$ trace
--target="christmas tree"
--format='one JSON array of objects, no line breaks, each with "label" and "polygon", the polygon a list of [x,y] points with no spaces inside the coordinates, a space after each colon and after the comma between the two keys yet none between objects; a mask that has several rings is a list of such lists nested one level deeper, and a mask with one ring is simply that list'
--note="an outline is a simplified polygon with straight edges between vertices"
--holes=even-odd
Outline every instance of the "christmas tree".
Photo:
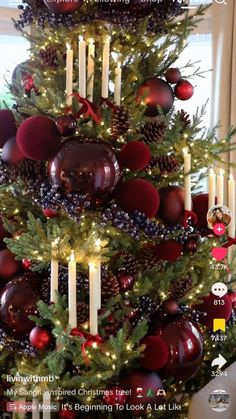
[{"label": "christmas tree", "polygon": [[[29,417],[39,418],[37,405],[54,403],[58,412],[44,413],[44,417],[76,418],[115,417],[186,418],[191,397],[211,379],[211,363],[221,352],[230,364],[235,361],[234,345],[235,333],[234,314],[236,295],[234,291],[235,183],[233,178],[228,179],[228,204],[224,199],[224,181],[230,169],[221,155],[233,148],[231,141],[236,132],[232,127],[224,139],[217,138],[217,127],[207,130],[201,126],[206,107],[197,110],[193,118],[189,117],[187,101],[180,112],[173,106],[176,100],[188,101],[194,93],[191,77],[203,74],[190,63],[180,69],[174,65],[186,45],[186,39],[202,18],[206,9],[202,6],[191,15],[178,3],[170,0],[154,3],[146,1],[114,2],[52,1],[24,0],[19,20],[14,25],[30,43],[30,60],[17,66],[9,88],[14,99],[13,109],[0,109],[0,145],[2,149],[0,179],[1,248],[0,259],[1,297],[0,301],[1,387],[2,399],[33,403],[33,411]],[[207,222],[207,211],[217,203],[218,207],[227,203],[232,217],[230,226],[220,235]],[[212,284],[229,282],[228,291],[217,296],[211,292]],[[201,193],[200,180],[207,175],[209,166],[209,193]],[[177,402],[182,406],[181,411],[163,410],[165,405]],[[221,319],[222,330],[213,322]]]}]

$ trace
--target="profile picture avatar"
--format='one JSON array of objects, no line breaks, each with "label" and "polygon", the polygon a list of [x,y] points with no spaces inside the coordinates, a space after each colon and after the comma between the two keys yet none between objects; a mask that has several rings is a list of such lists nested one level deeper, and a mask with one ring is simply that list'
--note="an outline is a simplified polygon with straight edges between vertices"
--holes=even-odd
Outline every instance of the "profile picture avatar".
[{"label": "profile picture avatar", "polygon": [[223,205],[217,205],[211,208],[210,208],[207,214],[207,219],[208,225],[210,229],[213,229],[216,224],[223,224],[227,228],[230,224],[232,219],[232,215],[230,209]]}]

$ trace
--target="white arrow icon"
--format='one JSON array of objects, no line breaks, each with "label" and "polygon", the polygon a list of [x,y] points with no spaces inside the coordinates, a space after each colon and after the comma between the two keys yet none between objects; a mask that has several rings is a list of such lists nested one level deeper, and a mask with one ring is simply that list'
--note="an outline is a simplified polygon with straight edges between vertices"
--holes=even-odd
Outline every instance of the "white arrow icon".
[{"label": "white arrow icon", "polygon": [[219,353],[219,357],[214,359],[211,364],[212,367],[217,366],[218,366],[219,369],[221,369],[227,362],[225,358],[220,354]]}]

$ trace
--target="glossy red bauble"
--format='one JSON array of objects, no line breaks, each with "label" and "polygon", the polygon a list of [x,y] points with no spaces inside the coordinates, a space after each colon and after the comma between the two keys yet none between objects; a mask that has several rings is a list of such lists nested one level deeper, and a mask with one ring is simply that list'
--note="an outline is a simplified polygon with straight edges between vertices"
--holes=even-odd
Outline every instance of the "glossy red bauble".
[{"label": "glossy red bauble", "polygon": [[34,326],[34,322],[29,319],[30,316],[37,314],[37,303],[39,298],[35,290],[35,285],[32,284],[30,278],[32,277],[27,274],[18,276],[7,284],[1,295],[0,302],[0,317],[3,325],[9,334],[19,339],[24,339]]},{"label": "glossy red bauble", "polygon": [[181,316],[176,316],[176,318],[165,321],[157,327],[156,334],[164,340],[168,346],[170,355],[168,361],[165,366],[163,374],[169,376],[173,377],[178,380],[187,380],[194,376],[200,368],[203,358],[203,346],[201,333],[195,324],[191,321]]},{"label": "glossy red bauble", "polygon": [[155,371],[159,370],[165,366],[168,360],[169,356],[169,350],[168,346],[164,340],[159,336],[148,336],[143,339],[142,344],[143,344],[147,345],[143,353],[143,356],[140,361],[142,366],[150,370]]},{"label": "glossy red bauble", "polygon": [[120,289],[120,291],[126,292],[127,291],[132,290],[135,282],[134,277],[130,275],[120,274],[118,278]]},{"label": "glossy red bauble", "polygon": [[14,116],[12,112],[13,111],[11,111],[7,109],[1,109],[0,112],[0,147],[1,149],[8,139],[15,136],[17,130]]},{"label": "glossy red bauble", "polygon": [[10,277],[17,273],[21,270],[21,264],[18,260],[17,262],[14,255],[9,249],[5,249],[0,251],[0,278],[7,279],[12,278]]},{"label": "glossy red bauble", "polygon": [[24,155],[30,159],[35,160],[47,160],[55,156],[59,150],[61,143],[61,138],[54,121],[46,116],[33,116],[26,119],[20,126],[18,130],[16,138],[17,144],[20,150]]},{"label": "glossy red bauble", "polygon": [[162,307],[163,311],[167,314],[169,315],[173,315],[177,314],[179,307],[177,302],[173,299],[168,299],[164,301],[163,300]]},{"label": "glossy red bauble", "polygon": [[173,84],[174,84],[178,83],[181,79],[181,73],[179,69],[177,68],[169,68],[165,74],[165,77],[168,83]]},{"label": "glossy red bauble", "polygon": [[18,146],[16,142],[16,137],[12,137],[6,141],[3,147],[2,152],[2,159],[4,162],[9,164],[10,166],[14,166],[18,165],[21,161],[25,160],[26,158],[22,152],[20,151]]},{"label": "glossy red bauble", "polygon": [[236,307],[236,292],[234,291],[232,291],[228,293],[228,295],[231,301],[232,305],[232,307],[233,311]]},{"label": "glossy red bauble", "polygon": [[138,89],[137,94],[137,102],[139,103],[143,100],[147,107],[145,112],[145,116],[154,117],[159,114],[158,107],[160,107],[163,113],[168,113],[172,107],[174,102],[174,94],[172,89],[169,84],[165,81],[159,78],[152,78],[143,82]]},{"label": "glossy red bauble", "polygon": [[62,186],[65,192],[76,192],[89,195],[91,199],[96,198],[104,198],[105,195],[113,191],[120,177],[120,168],[117,159],[113,150],[109,145],[101,142],[85,142],[79,136],[64,143],[55,158],[51,161],[49,169],[52,183],[56,185]]},{"label": "glossy red bauble", "polygon": [[74,12],[80,9],[82,6],[84,2],[83,0],[71,0],[61,1],[43,0],[48,9],[54,13],[59,14],[69,14]]},{"label": "glossy red bauble", "polygon": [[122,167],[130,169],[132,171],[139,171],[144,169],[148,164],[150,160],[151,156],[150,149],[148,145],[140,141],[131,141],[123,146],[120,153],[118,158],[120,163]]},{"label": "glossy red bauble", "polygon": [[45,349],[51,344],[52,340],[52,335],[50,331],[41,327],[36,326],[31,330],[29,338],[31,344],[35,349],[39,350],[43,350]]},{"label": "glossy red bauble", "polygon": [[163,223],[167,225],[173,225],[177,223],[182,223],[184,215],[184,202],[185,196],[184,189],[180,187],[176,186],[168,186],[162,188],[159,190],[160,200],[160,205],[159,210],[157,214],[158,218],[160,218]]},{"label": "glossy red bauble", "polygon": [[[161,380],[159,376],[156,372],[151,372],[143,368],[142,369],[134,370],[129,373],[121,382],[123,388],[130,391],[130,393],[127,398],[127,405],[140,405],[140,400],[139,395],[142,395],[141,402],[145,407],[150,403],[152,407],[154,404],[159,405],[163,399],[161,395],[159,395],[159,391],[163,389],[163,385]],[[134,410],[134,414],[140,413],[140,409],[139,412]]]},{"label": "glossy red bauble", "polygon": [[73,115],[65,115],[58,117],[55,121],[55,123],[57,127],[58,130],[62,136],[70,136],[74,134],[76,128],[77,122]]},{"label": "glossy red bauble", "polygon": [[211,293],[208,296],[200,298],[204,301],[200,304],[194,305],[194,309],[206,314],[206,316],[200,316],[200,322],[205,325],[209,329],[213,329],[213,319],[224,319],[227,321],[230,319],[232,311],[232,303],[230,298],[228,294],[227,294],[220,298]]},{"label": "glossy red bauble", "polygon": [[25,257],[22,261],[22,266],[24,270],[30,270],[32,266],[32,264],[31,260],[30,260],[26,258]]},{"label": "glossy red bauble", "polygon": [[155,254],[160,260],[171,261],[171,262],[175,261],[180,257],[181,257],[183,250],[183,245],[175,240],[171,239],[169,240],[162,241],[162,242],[155,246]]},{"label": "glossy red bauble", "polygon": [[[192,200],[193,206],[193,211],[197,216],[197,222],[196,227],[199,229],[207,229],[208,227],[207,220],[208,204],[208,200],[209,196],[205,193],[206,194],[201,194],[194,196]],[[215,205],[217,201],[217,198],[215,198]]]},{"label": "glossy red bauble", "polygon": [[159,196],[158,192],[153,185],[149,181],[142,179],[137,178],[128,180],[121,184],[116,192],[116,200],[119,206],[125,211],[132,214],[136,210],[143,213],[150,218],[154,217],[158,210],[159,206]]},{"label": "glossy red bauble", "polygon": [[54,218],[58,216],[58,213],[54,210],[50,208],[44,208],[42,211],[44,216],[48,218]]},{"label": "glossy red bauble", "polygon": [[194,92],[194,88],[191,83],[186,80],[180,80],[175,87],[174,91],[177,98],[181,100],[187,100],[191,98],[193,96]]},{"label": "glossy red bauble", "polygon": [[59,419],[76,419],[78,416],[77,412],[73,410],[66,409],[62,409],[59,413]]},{"label": "glossy red bauble", "polygon": [[124,390],[120,387],[118,386],[114,386],[107,389],[107,394],[105,394],[104,398],[103,398],[106,404],[109,405],[113,406],[118,405],[122,405],[122,406],[126,403],[127,397]]}]

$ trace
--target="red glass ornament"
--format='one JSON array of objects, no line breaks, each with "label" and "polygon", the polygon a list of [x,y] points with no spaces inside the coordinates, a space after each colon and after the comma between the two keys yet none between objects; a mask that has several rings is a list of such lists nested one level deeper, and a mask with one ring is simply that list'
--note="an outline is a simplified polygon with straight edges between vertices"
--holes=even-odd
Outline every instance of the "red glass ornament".
[{"label": "red glass ornament", "polygon": [[[224,295],[222,298],[218,298],[218,297],[211,293],[207,297],[202,297],[203,303],[193,306],[194,309],[207,314],[206,316],[200,316],[200,322],[205,325],[209,329],[213,329],[213,319],[218,318],[224,319],[227,321],[230,319],[232,311],[232,303],[230,298],[228,294]],[[216,300],[219,304],[214,304]]]},{"label": "red glass ornament", "polygon": [[167,362],[169,358],[169,350],[168,346],[164,340],[159,336],[148,336],[143,339],[142,344],[146,345],[146,347],[143,353],[143,356],[140,361],[142,366],[150,370],[155,371],[156,371],[164,367]]},{"label": "red glass ornament", "polygon": [[195,324],[186,318],[177,315],[175,319],[165,321],[156,328],[156,335],[161,336],[168,346],[170,355],[167,363],[164,368],[164,375],[167,375],[179,380],[188,380],[196,374],[201,365],[203,357],[203,346],[201,333]]},{"label": "red glass ornament", "polygon": [[22,123],[18,129],[16,138],[17,144],[20,150],[24,155],[30,159],[35,160],[47,160],[53,157],[58,151],[60,147],[61,143],[61,138],[59,133],[53,120],[46,116],[42,116],[36,115],[28,118]]},{"label": "red glass ornament", "polygon": [[165,74],[165,77],[168,83],[173,84],[174,84],[178,83],[181,79],[181,73],[179,69],[177,68],[169,68]]},{"label": "red glass ornament", "polygon": [[117,386],[114,386],[107,389],[107,393],[103,398],[106,404],[111,405],[113,406],[117,404],[119,405],[123,405],[125,404],[127,399],[127,395],[123,393],[125,392],[124,391],[121,387]]},{"label": "red glass ornament", "polygon": [[2,151],[2,160],[12,166],[18,165],[20,162],[26,159],[22,152],[19,149],[16,142],[16,137],[14,136],[7,140],[4,145]]},{"label": "red glass ornament", "polygon": [[138,89],[137,94],[137,102],[140,103],[142,99],[147,106],[147,108],[145,112],[145,116],[154,117],[158,115],[158,110],[157,105],[161,108],[164,113],[168,113],[172,107],[174,102],[174,94],[172,89],[169,84],[165,81],[159,78],[152,78],[143,82]]},{"label": "red glass ornament", "polygon": [[54,13],[59,14],[67,14],[72,13],[80,9],[84,3],[83,0],[70,0],[58,2],[50,0],[43,0],[48,9]]},{"label": "red glass ornament", "polygon": [[163,300],[162,307],[166,314],[173,315],[177,314],[179,308],[178,304],[175,300],[171,299],[168,299],[164,301]]},{"label": "red glass ornament", "polygon": [[31,344],[35,349],[39,350],[43,350],[45,349],[51,344],[52,340],[52,335],[50,331],[41,327],[36,326],[31,330],[29,338]]},{"label": "red glass ornament", "polygon": [[26,270],[30,270],[32,266],[32,263],[30,259],[24,258],[22,261],[22,267]]},{"label": "red glass ornament", "polygon": [[8,283],[2,293],[0,301],[0,317],[4,327],[9,334],[19,339],[24,339],[34,326],[34,322],[30,321],[29,317],[37,314],[37,303],[39,298],[35,290],[35,284],[31,283],[32,276],[20,275]]},{"label": "red glass ornament", "polygon": [[120,290],[125,292],[126,291],[132,290],[133,287],[135,282],[134,277],[130,275],[120,274],[118,278],[120,289]]},{"label": "red glass ornament", "polygon": [[122,184],[117,189],[115,196],[118,204],[123,210],[129,213],[132,213],[136,210],[144,213],[147,217],[151,218],[155,216],[158,210],[159,206],[159,193],[152,184],[152,183],[144,179],[131,179],[126,181]]},{"label": "red glass ornament", "polygon": [[0,148],[2,148],[6,141],[10,138],[16,135],[17,128],[16,127],[15,119],[13,114],[10,110],[6,109],[1,109],[0,112]]},{"label": "red glass ornament", "polygon": [[104,143],[90,142],[84,142],[79,136],[68,141],[63,144],[60,151],[52,161],[49,168],[52,183],[58,185],[62,186],[65,191],[70,192],[77,192],[83,194],[87,194],[92,198],[102,198],[113,190],[120,177],[120,168],[116,157],[111,147]]},{"label": "red glass ornament", "polygon": [[148,145],[140,141],[131,141],[123,146],[118,157],[119,161],[121,164],[121,166],[129,169],[132,171],[139,171],[144,169],[148,164],[150,160],[151,156],[150,150]]},{"label": "red glass ornament", "polygon": [[57,128],[61,135],[66,136],[70,136],[74,134],[77,124],[77,122],[73,115],[64,115],[59,117],[54,121],[57,127]]},{"label": "red glass ornament", "polygon": [[26,74],[23,78],[21,84],[24,88],[26,94],[29,95],[33,89],[37,95],[39,92],[35,85],[34,79],[31,74]]},{"label": "red glass ornament", "polygon": [[160,201],[160,206],[157,215],[166,225],[172,225],[178,223],[182,223],[184,216],[184,198],[185,194],[183,188],[176,186],[169,186],[161,188],[159,191]]},{"label": "red glass ornament", "polygon": [[59,419],[76,419],[78,416],[77,412],[73,410],[66,409],[62,409],[59,413]]},{"label": "red glass ornament", "polygon": [[[148,371],[142,368],[135,370],[131,371],[120,383],[124,389],[129,390],[130,394],[128,395],[127,400],[128,405],[140,405],[140,398],[137,396],[142,395],[141,403],[146,407],[150,403],[152,407],[154,404],[158,405],[163,401],[162,397],[159,392],[163,389],[163,385],[159,375],[155,372]],[[137,409],[133,414],[141,413]],[[150,389],[152,390],[150,393]],[[144,413],[142,410],[142,414]]]},{"label": "red glass ornament", "polygon": [[236,292],[232,291],[233,292],[229,292],[228,295],[232,304],[232,309],[235,309],[236,307]]},{"label": "red glass ornament", "polygon": [[183,245],[175,240],[173,239],[169,239],[171,240],[166,240],[161,242],[155,246],[154,250],[154,254],[161,260],[171,261],[171,262],[175,261],[181,257],[182,255],[183,249]]},{"label": "red glass ornament", "polygon": [[5,249],[0,251],[0,276],[4,279],[8,279],[15,274],[21,270],[21,264],[18,260],[17,262],[14,255],[9,249]]},{"label": "red glass ornament", "polygon": [[48,218],[54,218],[58,216],[58,213],[54,210],[50,208],[44,208],[42,211],[44,216]]},{"label": "red glass ornament", "polygon": [[181,100],[187,100],[191,98],[193,96],[194,92],[194,88],[191,83],[186,80],[180,80],[175,87],[174,91],[177,98]]}]

